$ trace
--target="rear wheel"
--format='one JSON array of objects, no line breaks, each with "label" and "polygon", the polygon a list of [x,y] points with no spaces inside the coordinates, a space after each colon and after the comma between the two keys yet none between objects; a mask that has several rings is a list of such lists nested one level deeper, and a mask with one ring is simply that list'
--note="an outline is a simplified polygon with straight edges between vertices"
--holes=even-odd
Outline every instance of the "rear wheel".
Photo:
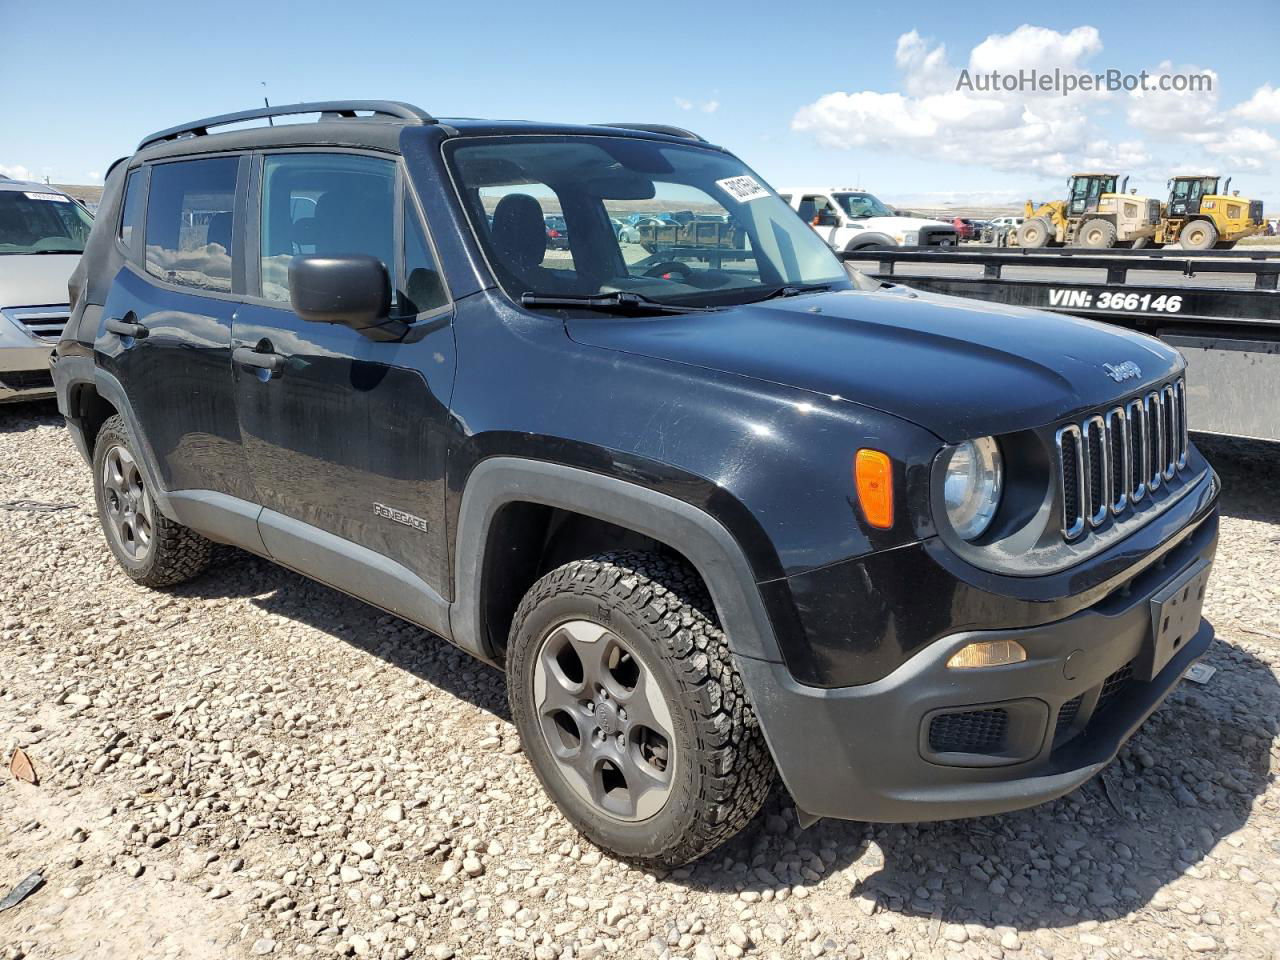
[{"label": "rear wheel", "polygon": [[1108,249],[1116,246],[1117,231],[1114,224],[1106,220],[1095,218],[1084,222],[1077,235],[1076,246],[1094,249]]},{"label": "rear wheel", "polygon": [[144,586],[165,587],[185,582],[197,576],[207,568],[212,550],[211,542],[187,528],[168,519],[161,513],[147,484],[123,421],[119,416],[112,416],[100,428],[94,450],[94,486],[99,518],[108,544],[120,565],[131,578]]},{"label": "rear wheel", "polygon": [[1180,239],[1182,249],[1199,250],[1207,250],[1213,248],[1218,241],[1219,235],[1217,228],[1213,223],[1203,220],[1198,220],[1188,223],[1183,229]]},{"label": "rear wheel", "polygon": [[1046,246],[1050,243],[1053,236],[1053,231],[1048,221],[1040,216],[1026,220],[1018,229],[1016,234],[1018,246],[1028,248],[1041,248]]},{"label": "rear wheel", "polygon": [[685,863],[714,849],[744,827],[760,808],[773,780],[773,764],[701,581],[684,565],[649,553],[606,554],[565,564],[540,579],[522,601],[512,625],[508,653],[509,700],[525,750],[544,788],[575,827],[595,844],[626,859],[669,867]]}]

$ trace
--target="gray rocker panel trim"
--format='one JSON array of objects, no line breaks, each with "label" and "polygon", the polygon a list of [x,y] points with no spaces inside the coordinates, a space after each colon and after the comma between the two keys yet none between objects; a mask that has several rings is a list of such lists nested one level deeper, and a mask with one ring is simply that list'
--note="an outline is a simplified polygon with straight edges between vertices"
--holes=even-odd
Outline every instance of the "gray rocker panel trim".
[{"label": "gray rocker panel trim", "polygon": [[694,566],[707,585],[733,652],[739,656],[781,663],[781,654],[747,560],[729,531],[707,513],[683,501],[625,481],[558,464],[510,457],[494,457],[480,462],[468,477],[460,510],[455,548],[457,595],[450,617],[454,643],[484,660],[493,661],[497,652],[490,649],[484,637],[481,579],[489,531],[496,513],[509,502],[530,502],[569,510],[622,526],[662,542],[681,552]]},{"label": "gray rocker panel trim", "polygon": [[306,523],[264,508],[258,516],[257,527],[270,559],[448,638],[449,625],[448,603],[429,585],[406,567],[377,552]]}]

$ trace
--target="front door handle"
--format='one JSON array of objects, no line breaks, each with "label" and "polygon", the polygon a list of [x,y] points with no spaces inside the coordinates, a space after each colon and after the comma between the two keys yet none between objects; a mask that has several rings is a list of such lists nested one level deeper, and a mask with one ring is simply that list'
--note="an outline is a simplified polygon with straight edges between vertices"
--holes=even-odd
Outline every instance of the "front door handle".
[{"label": "front door handle", "polygon": [[282,371],[285,359],[282,355],[270,352],[260,352],[251,347],[241,346],[233,349],[232,354],[233,361],[241,366],[263,370],[273,375],[277,374]]},{"label": "front door handle", "polygon": [[113,333],[121,337],[130,337],[136,339],[141,339],[146,337],[149,331],[143,324],[116,318],[108,318],[105,322],[105,328],[108,332]]}]

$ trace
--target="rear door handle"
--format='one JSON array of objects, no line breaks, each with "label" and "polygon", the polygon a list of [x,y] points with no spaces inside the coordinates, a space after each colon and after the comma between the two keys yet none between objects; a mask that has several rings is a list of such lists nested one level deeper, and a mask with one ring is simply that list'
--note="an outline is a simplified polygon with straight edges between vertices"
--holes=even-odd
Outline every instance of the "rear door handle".
[{"label": "rear door handle", "polygon": [[145,338],[148,334],[148,329],[140,323],[114,318],[108,318],[105,322],[105,328],[108,332],[113,333],[121,337],[131,337],[135,339]]},{"label": "rear door handle", "polygon": [[270,352],[260,352],[251,347],[241,346],[233,349],[232,354],[233,361],[241,366],[264,370],[273,375],[277,374],[283,370],[285,359],[282,355]]}]

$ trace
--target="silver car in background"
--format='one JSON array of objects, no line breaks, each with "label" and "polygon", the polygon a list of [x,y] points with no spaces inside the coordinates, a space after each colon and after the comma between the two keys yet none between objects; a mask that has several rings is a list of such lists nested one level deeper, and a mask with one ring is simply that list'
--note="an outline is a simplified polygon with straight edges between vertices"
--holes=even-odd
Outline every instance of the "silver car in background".
[{"label": "silver car in background", "polygon": [[48,362],[51,348],[59,339],[69,315],[68,280],[80,258],[92,224],[92,217],[80,203],[50,185],[0,178],[0,403],[47,398],[55,395]]}]

